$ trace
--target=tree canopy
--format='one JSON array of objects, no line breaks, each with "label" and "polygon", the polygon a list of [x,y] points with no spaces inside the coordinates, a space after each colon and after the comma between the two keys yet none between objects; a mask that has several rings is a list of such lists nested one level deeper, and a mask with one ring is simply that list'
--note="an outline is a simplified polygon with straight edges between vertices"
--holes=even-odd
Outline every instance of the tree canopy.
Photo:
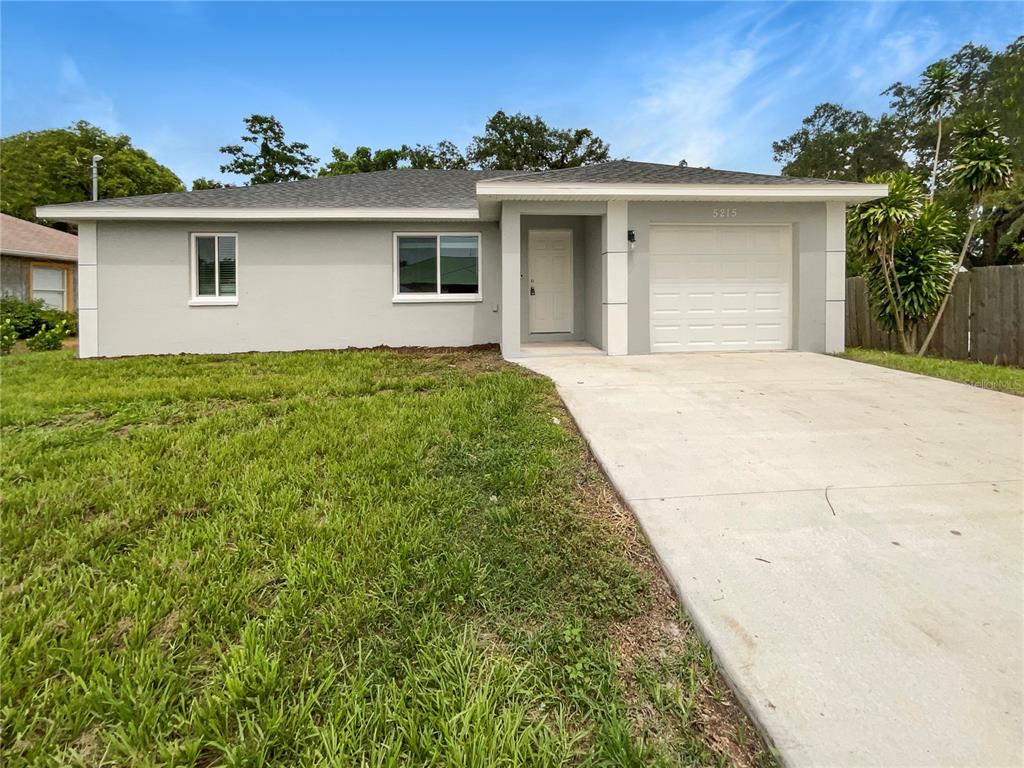
[{"label": "tree canopy", "polygon": [[520,113],[509,115],[499,110],[486,123],[484,133],[474,137],[466,153],[468,162],[487,169],[523,170],[528,171],[574,167],[607,161],[610,156],[609,146],[589,129],[558,129],[550,127],[540,116],[531,117]]},{"label": "tree canopy", "polygon": [[242,144],[225,145],[219,151],[232,159],[220,167],[221,172],[238,174],[249,177],[247,184],[260,184],[299,180],[311,177],[319,160],[308,152],[309,145],[301,142],[286,142],[283,125],[273,116],[253,114],[243,120],[246,131],[241,138]]},{"label": "tree canopy", "polygon": [[850,111],[835,103],[824,103],[817,106],[810,116],[803,119],[801,129],[788,137],[772,144],[774,161],[785,163],[782,172],[786,175],[854,181],[861,181],[869,176],[884,172],[905,169],[906,165],[902,157],[901,137],[895,121],[885,115],[877,120],[860,111]]},{"label": "tree canopy", "polygon": [[1024,51],[1024,35],[999,52],[971,44],[925,68],[915,83],[897,82],[882,92],[890,98],[889,110],[877,118],[830,102],[818,105],[793,134],[773,143],[774,159],[784,164],[782,172],[788,175],[861,181],[880,172],[909,170],[922,179],[931,179],[932,196],[951,210],[959,228],[964,232],[972,215],[972,198],[954,178],[954,142],[943,139],[951,131],[963,136],[963,127],[980,116],[997,122],[1004,136],[1013,171],[1013,184],[986,197],[986,211],[977,228],[981,239],[969,250],[969,262],[974,265],[1010,263],[1024,259]]},{"label": "tree canopy", "polygon": [[66,128],[22,132],[0,139],[0,174],[3,180],[3,192],[0,208],[5,213],[35,222],[34,208],[41,205],[86,201],[91,199],[91,165],[93,155],[101,155],[99,179],[99,196],[106,198],[184,191],[184,184],[171,170],[157,162],[144,151],[133,146],[129,137],[123,134],[111,135],[85,121],[80,121]]}]

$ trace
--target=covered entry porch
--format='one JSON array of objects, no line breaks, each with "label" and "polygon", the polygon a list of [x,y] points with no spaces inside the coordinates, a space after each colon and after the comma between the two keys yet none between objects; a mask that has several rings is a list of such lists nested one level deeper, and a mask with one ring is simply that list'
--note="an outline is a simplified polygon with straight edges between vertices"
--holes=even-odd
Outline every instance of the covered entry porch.
[{"label": "covered entry porch", "polygon": [[507,358],[556,354],[594,354],[623,355],[627,353],[628,321],[627,266],[629,244],[628,239],[627,204],[623,201],[575,202],[519,201],[501,203],[501,349]]}]

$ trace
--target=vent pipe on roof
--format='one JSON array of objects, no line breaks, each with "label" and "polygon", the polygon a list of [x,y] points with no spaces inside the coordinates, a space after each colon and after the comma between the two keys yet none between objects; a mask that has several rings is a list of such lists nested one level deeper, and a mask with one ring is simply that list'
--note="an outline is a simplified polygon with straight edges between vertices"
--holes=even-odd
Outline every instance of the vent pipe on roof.
[{"label": "vent pipe on roof", "polygon": [[102,160],[102,156],[95,154],[92,158],[92,200],[94,201],[98,200],[98,162]]}]

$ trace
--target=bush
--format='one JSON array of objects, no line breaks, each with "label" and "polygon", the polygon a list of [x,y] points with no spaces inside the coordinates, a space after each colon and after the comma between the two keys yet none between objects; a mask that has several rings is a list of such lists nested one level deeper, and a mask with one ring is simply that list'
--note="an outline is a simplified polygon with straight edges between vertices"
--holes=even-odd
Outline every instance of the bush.
[{"label": "bush", "polygon": [[4,355],[9,354],[17,338],[12,322],[5,317],[0,323],[0,354]]},{"label": "bush", "polygon": [[70,335],[69,329],[64,321],[60,321],[54,327],[50,328],[44,323],[39,332],[27,340],[26,344],[29,349],[33,351],[44,351],[61,349],[63,340]]},{"label": "bush", "polygon": [[66,325],[68,335],[77,335],[77,317],[75,313],[48,308],[41,299],[32,301],[23,300],[10,296],[3,296],[0,300],[0,318],[10,321],[18,339],[29,339],[38,334],[44,325],[52,329],[62,322]]}]

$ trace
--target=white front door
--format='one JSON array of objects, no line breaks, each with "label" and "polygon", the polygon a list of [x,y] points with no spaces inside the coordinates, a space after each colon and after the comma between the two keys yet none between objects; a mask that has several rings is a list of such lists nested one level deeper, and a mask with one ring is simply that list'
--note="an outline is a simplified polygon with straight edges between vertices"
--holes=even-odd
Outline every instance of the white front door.
[{"label": "white front door", "polygon": [[528,236],[528,273],[529,329],[531,333],[571,333],[573,329],[573,309],[572,230],[530,230]]},{"label": "white front door", "polygon": [[650,231],[651,352],[666,352],[710,350],[776,350],[789,348],[791,340],[792,264],[791,231],[788,226],[769,226],[655,225]]}]

